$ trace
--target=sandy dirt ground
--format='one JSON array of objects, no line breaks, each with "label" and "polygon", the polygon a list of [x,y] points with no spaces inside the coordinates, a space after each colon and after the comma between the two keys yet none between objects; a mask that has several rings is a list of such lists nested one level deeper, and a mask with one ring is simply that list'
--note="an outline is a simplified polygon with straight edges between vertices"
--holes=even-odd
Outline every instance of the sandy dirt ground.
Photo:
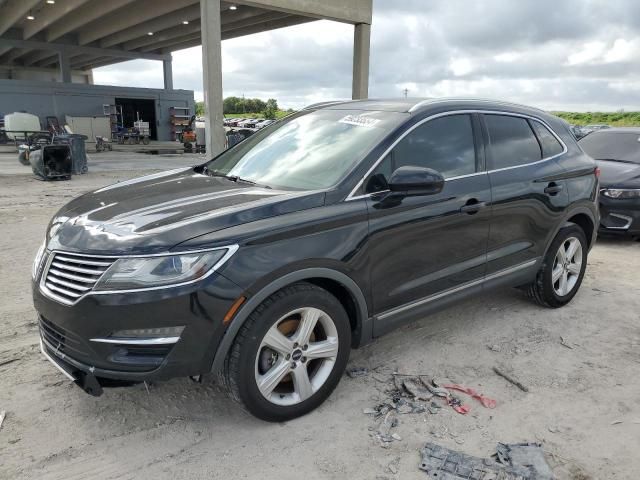
[{"label": "sandy dirt ground", "polygon": [[[30,297],[30,266],[50,217],[60,206],[82,192],[148,172],[196,162],[196,158],[140,155],[128,163],[112,152],[94,162],[91,173],[68,182],[45,183],[35,180],[25,167],[15,168],[13,155],[0,155],[0,167],[12,167],[12,175],[0,175],[0,409],[7,413],[0,431],[0,479],[162,479],[166,478],[357,479],[427,479],[427,475],[418,469],[421,448],[427,440],[477,456],[490,456],[498,442],[542,442],[550,465],[559,479],[633,479],[640,475],[640,243],[626,240],[599,240],[590,255],[586,279],[571,305],[554,311],[536,306],[516,290],[501,290],[464,302],[386,336],[351,355],[350,367],[367,367],[370,373],[359,378],[344,377],[334,394],[317,411],[294,421],[278,424],[262,423],[243,412],[208,379],[201,385],[185,379],[123,389],[108,389],[100,399],[88,396],[62,376],[39,352],[36,316]],[[497,407],[491,410],[468,398],[472,411],[463,416],[446,407],[438,412],[400,415],[396,439],[384,448],[376,437],[377,421],[362,411],[388,399],[387,392],[392,386],[392,372],[422,374],[472,387],[497,400]],[[494,365],[509,368],[530,390],[523,392],[493,372]]]}]

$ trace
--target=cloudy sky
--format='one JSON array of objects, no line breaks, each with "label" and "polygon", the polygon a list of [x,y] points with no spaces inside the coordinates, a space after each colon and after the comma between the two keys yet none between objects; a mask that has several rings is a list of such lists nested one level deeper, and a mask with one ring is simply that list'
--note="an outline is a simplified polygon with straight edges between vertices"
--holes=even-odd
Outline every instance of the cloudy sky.
[{"label": "cloudy sky", "polygon": [[[551,110],[640,110],[640,0],[374,0],[369,93],[372,98],[401,96],[405,87],[414,97],[477,96],[515,101]],[[353,27],[335,22],[321,21],[223,42],[223,94],[277,99],[280,106],[297,108],[316,101],[350,98]],[[162,88],[162,68],[160,62],[138,60],[98,69],[94,72],[94,83]],[[196,100],[202,99],[201,49],[197,47],[173,53],[174,88],[194,89]]]}]

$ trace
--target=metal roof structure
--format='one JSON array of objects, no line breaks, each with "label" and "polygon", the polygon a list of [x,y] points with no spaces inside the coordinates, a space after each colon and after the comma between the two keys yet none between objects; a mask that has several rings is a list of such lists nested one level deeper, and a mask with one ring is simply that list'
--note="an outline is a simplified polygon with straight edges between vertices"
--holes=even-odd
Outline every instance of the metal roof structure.
[{"label": "metal roof structure", "polygon": [[[137,58],[156,60],[166,59],[171,52],[201,44],[201,8],[199,0],[0,0],[0,65],[13,65],[29,67],[60,67],[60,52],[66,51],[72,69],[85,70]],[[339,2],[323,0],[298,2],[256,1],[220,2],[222,35],[223,40],[326,18],[351,23],[371,23],[371,9],[362,1]],[[288,7],[287,3],[300,4],[301,12]]]}]

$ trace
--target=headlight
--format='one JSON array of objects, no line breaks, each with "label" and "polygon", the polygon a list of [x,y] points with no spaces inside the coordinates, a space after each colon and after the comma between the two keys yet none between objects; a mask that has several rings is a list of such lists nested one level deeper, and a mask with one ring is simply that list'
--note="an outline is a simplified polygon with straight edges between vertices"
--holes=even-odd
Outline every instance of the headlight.
[{"label": "headlight", "polygon": [[37,275],[43,256],[46,246],[46,241],[43,241],[38,250],[34,259],[32,267],[32,278],[35,279]]},{"label": "headlight", "polygon": [[640,189],[603,189],[601,192],[604,196],[615,199],[625,199],[640,198]]},{"label": "headlight", "polygon": [[237,250],[237,246],[202,252],[187,253],[178,255],[168,255],[145,257],[130,257],[118,259],[104,274],[95,286],[94,290],[102,291],[109,290],[130,290],[181,285],[201,279],[207,276],[220,266]]}]

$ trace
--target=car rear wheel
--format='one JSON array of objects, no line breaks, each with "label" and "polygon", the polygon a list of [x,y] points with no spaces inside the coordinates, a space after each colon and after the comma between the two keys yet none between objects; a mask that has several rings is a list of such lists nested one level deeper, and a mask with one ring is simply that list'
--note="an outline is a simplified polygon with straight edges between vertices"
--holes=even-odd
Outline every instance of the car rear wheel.
[{"label": "car rear wheel", "polygon": [[570,302],[577,292],[583,279],[586,267],[588,247],[586,237],[583,230],[575,224],[569,224],[560,230],[546,254],[542,265],[535,281],[526,288],[528,295],[541,305],[553,308],[557,308],[565,305]]},{"label": "car rear wheel", "polygon": [[298,283],[277,292],[262,303],[248,318],[238,335],[225,364],[224,378],[231,397],[242,403],[247,410],[258,418],[269,421],[284,421],[306,414],[321,404],[331,393],[337,385],[344,370],[350,353],[351,335],[350,323],[346,313],[340,302],[327,291],[308,283]]}]

